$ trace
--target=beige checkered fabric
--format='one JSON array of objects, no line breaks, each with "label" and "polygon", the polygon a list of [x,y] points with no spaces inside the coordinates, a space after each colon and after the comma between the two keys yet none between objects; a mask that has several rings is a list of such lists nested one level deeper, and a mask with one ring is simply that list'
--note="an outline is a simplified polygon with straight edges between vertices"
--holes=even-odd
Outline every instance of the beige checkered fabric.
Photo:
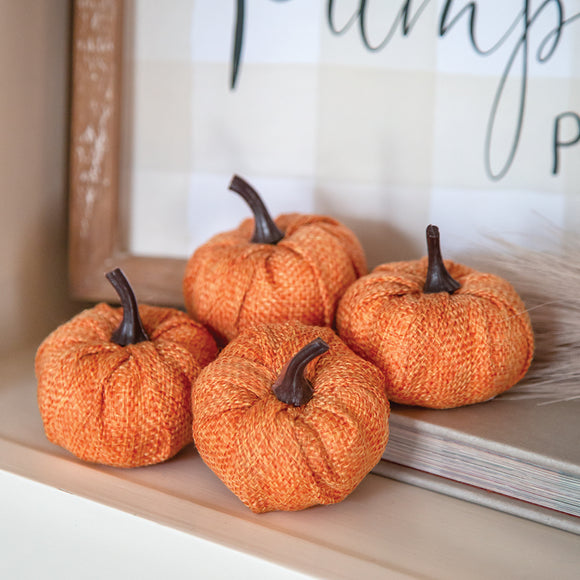
[{"label": "beige checkered fabric", "polygon": [[577,231],[580,222],[580,106],[580,9],[574,0],[562,0],[560,20],[555,3],[529,2],[528,15],[522,12],[527,3],[490,0],[483,2],[379,2],[247,0],[244,5],[243,40],[235,91],[230,88],[234,34],[239,18],[235,2],[178,1],[161,8],[155,3],[135,2],[135,14],[129,14],[126,36],[125,145],[123,180],[132,193],[132,247],[137,254],[187,256],[214,233],[235,228],[248,211],[226,188],[233,172],[247,177],[260,190],[273,214],[297,211],[329,214],[355,230],[367,252],[370,266],[394,259],[415,259],[424,253],[423,232],[427,223],[439,224],[449,258],[481,244],[493,233],[533,246],[532,234],[550,223]]}]

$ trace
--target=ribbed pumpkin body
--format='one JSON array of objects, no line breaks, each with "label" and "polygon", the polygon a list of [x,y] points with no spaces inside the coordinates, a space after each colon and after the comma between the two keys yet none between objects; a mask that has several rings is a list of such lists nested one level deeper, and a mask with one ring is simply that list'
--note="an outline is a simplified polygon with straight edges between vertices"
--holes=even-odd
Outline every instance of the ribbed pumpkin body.
[{"label": "ribbed pumpkin body", "polygon": [[426,294],[422,292],[427,272],[427,259],[381,265],[351,286],[342,298],[337,313],[337,330],[342,339],[356,352],[382,369],[386,376],[388,397],[392,402],[435,408],[451,408],[485,401],[509,389],[524,376],[532,360],[534,344],[530,320],[523,303],[513,287],[505,280],[491,274],[481,273],[460,264],[444,261],[449,274],[460,283],[460,288],[452,294],[445,292]]},{"label": "ribbed pumpkin body", "polygon": [[[389,407],[384,388],[384,377],[378,369],[351,352],[331,329],[306,326],[299,323],[263,325],[242,334],[230,343],[215,361],[203,370],[192,391],[194,440],[203,460],[241,500],[255,512],[278,510],[299,510],[318,504],[331,504],[341,501],[353,490],[380,459],[387,443]],[[312,399],[300,408],[278,401],[271,387],[288,361],[303,347],[318,336],[328,343],[329,351],[308,365],[305,375],[315,389]]]},{"label": "ribbed pumpkin body", "polygon": [[217,356],[217,347],[209,332],[180,311],[143,305],[139,309],[144,327],[151,340],[125,346],[120,346],[111,341],[111,336],[122,320],[122,310],[100,304],[81,313],[49,335],[38,349],[35,362],[38,385],[38,402],[47,437],[83,460],[121,467],[132,467],[158,463],[171,457],[192,440],[191,429],[191,385],[203,367]]},{"label": "ribbed pumpkin body", "polygon": [[367,271],[364,252],[354,233],[337,221],[327,217],[296,214],[287,214],[277,217],[276,224],[284,233],[284,238],[276,244],[251,243],[255,220],[247,219],[235,230],[217,235],[196,250],[189,260],[183,282],[184,299],[187,310],[192,317],[208,326],[224,344],[242,331],[256,324],[297,320],[313,325],[330,326],[333,322],[338,301],[348,286]]}]

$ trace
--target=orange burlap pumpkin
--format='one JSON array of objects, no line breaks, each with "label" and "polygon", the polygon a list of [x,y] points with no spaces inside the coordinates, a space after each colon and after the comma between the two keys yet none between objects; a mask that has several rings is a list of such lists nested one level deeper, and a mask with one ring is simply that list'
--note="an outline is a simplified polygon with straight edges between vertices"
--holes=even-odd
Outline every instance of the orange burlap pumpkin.
[{"label": "orange burlap pumpkin", "polygon": [[353,232],[335,220],[324,216],[289,214],[279,216],[274,223],[255,191],[239,177],[234,177],[230,188],[244,196],[257,217],[245,221],[235,230],[217,235],[196,250],[188,262],[183,283],[184,301],[190,315],[210,328],[222,342],[226,342],[251,325],[264,322],[281,322],[295,319],[313,325],[330,326],[333,322],[338,300],[347,287],[359,277],[367,272],[364,251]]},{"label": "orange burlap pumpkin", "polygon": [[485,401],[507,390],[523,377],[531,363],[534,345],[532,329],[524,304],[514,289],[506,280],[491,274],[481,273],[461,264],[441,260],[438,229],[434,226],[428,226],[429,257],[416,261],[392,263],[379,266],[350,287],[341,300],[337,313],[337,330],[342,339],[356,352],[382,369],[387,377],[387,394],[391,402],[435,408],[451,408]]},{"label": "orange burlap pumpkin", "polygon": [[128,311],[102,303],[81,313],[52,332],[39,347],[35,362],[38,385],[38,402],[47,437],[83,460],[123,467],[135,467],[161,462],[171,457],[192,440],[191,429],[191,384],[203,367],[217,356],[217,347],[209,332],[182,312],[172,309],[142,305],[137,308],[140,318],[137,323],[146,334],[140,336],[139,342],[123,346],[111,339],[128,319]]},{"label": "orange burlap pumpkin", "polygon": [[387,443],[389,407],[384,388],[384,377],[378,369],[353,353],[330,328],[314,327],[295,322],[258,326],[241,334],[224,349],[217,359],[202,371],[192,390],[193,424],[194,441],[203,460],[242,501],[256,513],[277,510],[299,510],[318,504],[331,504],[343,500],[361,481],[380,459]]}]

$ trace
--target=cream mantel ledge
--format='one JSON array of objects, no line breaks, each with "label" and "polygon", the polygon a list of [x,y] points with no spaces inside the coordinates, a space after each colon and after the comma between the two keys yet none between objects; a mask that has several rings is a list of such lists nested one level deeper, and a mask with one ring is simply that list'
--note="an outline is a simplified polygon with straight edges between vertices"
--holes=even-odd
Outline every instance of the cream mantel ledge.
[{"label": "cream mantel ledge", "polygon": [[308,577],[370,579],[376,578],[507,579],[579,578],[580,568],[580,536],[375,475],[369,475],[348,499],[335,506],[319,507],[295,513],[252,514],[207,468],[191,445],[166,464],[130,470],[109,468],[83,463],[46,440],[36,404],[36,386],[33,370],[33,348],[0,360],[0,578],[185,578],[301,578]]}]

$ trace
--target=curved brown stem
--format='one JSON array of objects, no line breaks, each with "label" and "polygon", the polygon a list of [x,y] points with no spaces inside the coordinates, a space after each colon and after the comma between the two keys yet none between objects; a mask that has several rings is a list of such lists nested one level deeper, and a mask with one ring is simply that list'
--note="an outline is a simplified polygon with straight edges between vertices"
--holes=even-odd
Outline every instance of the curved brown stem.
[{"label": "curved brown stem", "polygon": [[423,289],[423,293],[430,293],[447,292],[450,294],[460,288],[460,284],[449,274],[443,262],[440,249],[440,238],[438,226],[430,225],[427,228],[426,233],[428,252],[428,269],[425,283]]},{"label": "curved brown stem", "polygon": [[249,206],[254,216],[255,226],[254,233],[251,241],[254,243],[277,244],[284,236],[273,220],[259,195],[253,187],[241,177],[234,175],[229,185],[229,189],[239,194],[246,202]]},{"label": "curved brown stem", "polygon": [[273,392],[279,400],[285,403],[296,407],[304,405],[312,398],[314,392],[311,383],[304,377],[304,371],[308,363],[318,356],[328,351],[330,346],[321,338],[317,338],[300,350],[286,365],[282,370],[272,387]]},{"label": "curved brown stem", "polygon": [[142,321],[139,314],[136,298],[128,280],[121,269],[117,268],[105,275],[113,286],[119,296],[123,310],[123,319],[120,325],[113,333],[111,337],[111,341],[122,346],[133,344],[149,340],[148,336],[142,325]]}]

